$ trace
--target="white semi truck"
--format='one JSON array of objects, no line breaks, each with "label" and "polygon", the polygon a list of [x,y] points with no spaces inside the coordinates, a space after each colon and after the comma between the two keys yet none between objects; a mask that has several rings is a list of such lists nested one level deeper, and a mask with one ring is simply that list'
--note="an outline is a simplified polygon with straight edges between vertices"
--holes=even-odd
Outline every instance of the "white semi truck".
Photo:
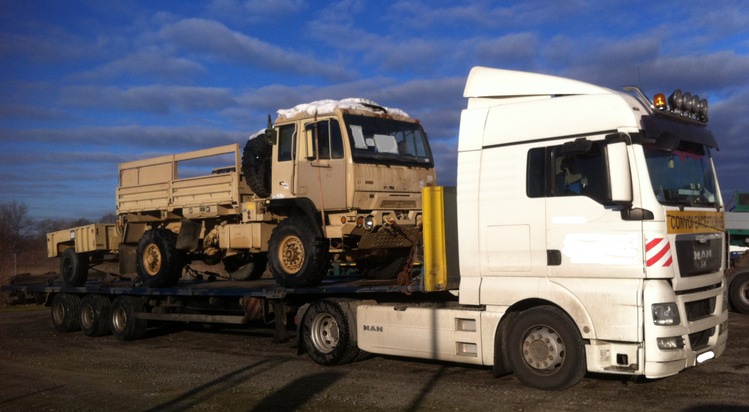
[{"label": "white semi truck", "polygon": [[668,99],[658,94],[653,103],[634,87],[621,92],[554,76],[476,67],[470,72],[465,89],[467,108],[462,112],[458,148],[457,188],[426,186],[422,193],[424,262],[421,272],[404,285],[391,281],[328,278],[316,287],[282,288],[272,282],[187,281],[165,288],[111,284],[5,286],[11,292],[44,294],[51,306],[53,323],[61,332],[81,328],[92,337],[110,331],[121,340],[138,338],[150,320],[167,320],[241,323],[256,317],[275,317],[279,340],[284,334],[283,321],[295,315],[299,350],[320,364],[337,365],[358,359],[368,352],[489,366],[496,375],[512,373],[527,386],[550,390],[570,387],[590,372],[661,379],[721,355],[726,347],[728,306],[724,276],[726,248],[723,224],[723,206],[710,152],[718,146],[707,126],[707,102],[677,91]]}]

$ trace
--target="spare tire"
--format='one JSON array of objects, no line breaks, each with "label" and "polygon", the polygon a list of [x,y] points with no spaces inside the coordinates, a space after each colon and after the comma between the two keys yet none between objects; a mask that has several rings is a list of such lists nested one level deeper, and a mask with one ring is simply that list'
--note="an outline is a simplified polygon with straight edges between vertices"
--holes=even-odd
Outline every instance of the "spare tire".
[{"label": "spare tire", "polygon": [[265,198],[270,196],[271,192],[271,166],[272,146],[265,137],[261,135],[248,141],[244,148],[242,162],[242,171],[250,188],[257,196]]}]

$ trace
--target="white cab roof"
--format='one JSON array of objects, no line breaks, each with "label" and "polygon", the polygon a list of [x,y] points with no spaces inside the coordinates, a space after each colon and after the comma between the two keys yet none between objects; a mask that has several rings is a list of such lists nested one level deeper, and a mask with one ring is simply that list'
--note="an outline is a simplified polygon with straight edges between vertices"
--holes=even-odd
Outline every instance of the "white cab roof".
[{"label": "white cab roof", "polygon": [[613,92],[609,89],[576,80],[541,74],[490,68],[477,66],[472,69],[468,77],[463,96],[467,98],[485,97],[483,98],[502,97],[534,96],[551,95],[575,95],[611,93]]}]

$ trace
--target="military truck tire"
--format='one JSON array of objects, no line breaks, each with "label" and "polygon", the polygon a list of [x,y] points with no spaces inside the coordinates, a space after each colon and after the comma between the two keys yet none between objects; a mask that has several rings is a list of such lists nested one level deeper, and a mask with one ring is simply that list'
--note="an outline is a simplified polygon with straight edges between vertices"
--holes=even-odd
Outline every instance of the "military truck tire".
[{"label": "military truck tire", "polygon": [[61,293],[54,296],[51,306],[51,317],[54,328],[61,333],[74,332],[80,330],[79,316],[81,301],[80,297],[69,294]]},{"label": "military truck tire", "polygon": [[749,314],[749,272],[736,276],[732,281],[730,285],[729,294],[730,302],[736,311],[745,314]]},{"label": "military truck tire", "polygon": [[256,280],[262,276],[267,267],[267,253],[255,253],[253,254],[247,254],[243,256],[235,256],[224,260],[224,268],[231,279],[239,281]]},{"label": "military truck tire", "polygon": [[323,238],[319,237],[315,228],[311,226],[307,219],[301,216],[292,216],[280,222],[273,231],[269,243],[268,261],[270,270],[279,285],[286,287],[292,287],[315,286],[321,282],[329,267],[329,255],[327,245]]},{"label": "military truck tire", "polygon": [[558,308],[550,306],[540,306],[520,312],[510,327],[508,341],[509,361],[513,372],[520,382],[529,387],[545,390],[560,390],[574,385],[580,381],[586,372],[586,362],[584,346],[577,327],[569,317]]},{"label": "military truck tire", "polygon": [[80,315],[80,325],[82,330],[86,336],[93,337],[103,336],[110,333],[110,320],[112,303],[107,297],[100,295],[87,295],[81,300]]},{"label": "military truck tire", "polygon": [[259,197],[269,197],[271,193],[271,164],[272,146],[264,137],[260,136],[249,140],[246,144],[243,152],[242,163],[242,171],[251,190]]},{"label": "military truck tire", "polygon": [[328,366],[348,363],[354,360],[360,355],[360,351],[353,337],[352,328],[356,326],[350,324],[339,302],[333,299],[325,299],[313,303],[305,313],[302,328],[303,339],[306,351],[312,360],[319,364]]},{"label": "military truck tire", "polygon": [[135,318],[135,313],[144,311],[144,307],[143,303],[139,298],[130,296],[119,296],[113,301],[111,310],[110,323],[111,330],[116,339],[123,341],[138,339],[142,336],[147,327],[147,320]]},{"label": "military truck tire", "polygon": [[145,232],[139,242],[136,253],[136,268],[138,274],[148,287],[169,287],[175,285],[181,276],[185,261],[183,252],[176,249],[176,245],[177,235],[169,230],[163,229],[153,229]]},{"label": "military truck tire", "polygon": [[81,286],[86,282],[89,268],[88,265],[88,256],[84,254],[78,254],[73,247],[64,250],[60,259],[60,272],[63,278],[64,283],[71,286]]}]

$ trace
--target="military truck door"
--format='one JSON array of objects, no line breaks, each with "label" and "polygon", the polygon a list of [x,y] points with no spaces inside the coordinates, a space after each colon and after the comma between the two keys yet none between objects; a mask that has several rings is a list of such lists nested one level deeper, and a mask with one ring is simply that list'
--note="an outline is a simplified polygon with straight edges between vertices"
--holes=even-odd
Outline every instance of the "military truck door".
[{"label": "military truck door", "polygon": [[278,140],[276,145],[274,145],[272,174],[271,185],[271,196],[275,198],[290,198],[295,197],[296,187],[295,185],[296,173],[295,161],[297,157],[296,149],[297,145],[298,135],[295,124],[282,125],[278,129]]},{"label": "military truck door", "polygon": [[333,118],[305,124],[304,138],[300,145],[304,154],[299,160],[297,181],[298,183],[296,197],[308,197],[314,202],[318,209],[331,210],[340,210],[346,208],[346,163],[344,157],[344,147],[341,130],[338,120]]}]

